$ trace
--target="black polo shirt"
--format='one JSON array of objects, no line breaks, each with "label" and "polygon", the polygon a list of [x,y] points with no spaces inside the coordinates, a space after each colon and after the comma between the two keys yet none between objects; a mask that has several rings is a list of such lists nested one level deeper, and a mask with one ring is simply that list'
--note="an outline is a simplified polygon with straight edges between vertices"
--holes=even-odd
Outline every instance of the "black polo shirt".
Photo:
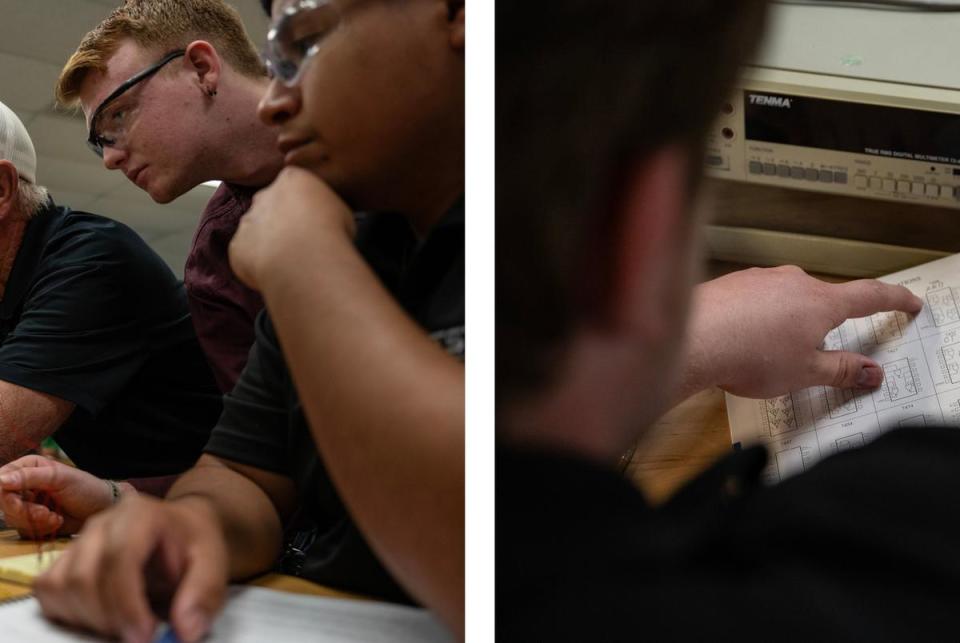
[{"label": "black polo shirt", "polygon": [[612,469],[572,457],[498,446],[496,470],[496,641],[607,641],[938,641],[957,640],[957,605],[960,583],[960,430],[928,427],[892,431],[863,448],[844,451],[775,486],[764,486],[761,479],[767,456],[762,446],[731,453],[661,506],[651,506],[633,485]]},{"label": "black polo shirt", "polygon": [[[291,477],[297,485],[299,511],[287,534],[287,547],[280,569],[325,584],[394,601],[411,602],[407,595],[385,570],[350,517],[324,467],[313,440],[268,314],[262,312],[256,323],[256,339],[246,367],[233,391],[224,397],[224,412],[205,450],[212,455]],[[464,251],[463,200],[444,217],[422,244],[417,241],[405,220],[397,215],[373,215],[359,223],[357,245],[383,283],[412,318],[450,353],[464,359]]]},{"label": "black polo shirt", "polygon": [[[0,379],[75,403],[77,409],[53,437],[79,467],[101,477],[120,478],[159,476],[182,472],[195,462],[223,405],[193,331],[183,286],[164,262],[132,229],[104,217],[55,206],[51,200],[46,208],[29,221],[0,306]],[[16,427],[5,426],[0,416],[0,429],[9,439],[17,440]]]}]

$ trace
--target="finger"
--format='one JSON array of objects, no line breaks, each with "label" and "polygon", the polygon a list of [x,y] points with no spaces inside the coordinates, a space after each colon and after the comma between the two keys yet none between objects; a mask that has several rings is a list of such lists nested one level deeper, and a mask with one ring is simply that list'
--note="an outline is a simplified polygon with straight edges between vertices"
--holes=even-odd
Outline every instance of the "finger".
[{"label": "finger", "polygon": [[47,572],[36,579],[33,588],[46,617],[74,627],[78,627],[103,634],[112,634],[108,629],[100,596],[96,571],[99,566],[103,539],[103,529],[94,527],[72,545]]},{"label": "finger", "polygon": [[0,505],[2,508],[5,519],[9,524],[9,520],[21,514],[23,502],[19,494],[11,492],[2,492],[0,495]]},{"label": "finger", "polygon": [[58,513],[51,512],[48,521],[48,527],[51,533],[57,533],[65,522],[65,517]]},{"label": "finger", "polygon": [[66,571],[70,565],[71,559],[77,552],[76,547],[71,547],[62,554],[47,571],[38,576],[33,585],[33,590],[45,617],[52,620],[72,624],[65,616],[66,612],[65,589],[66,591]]},{"label": "finger", "polygon": [[864,317],[883,311],[903,311],[911,314],[919,312],[923,305],[923,300],[904,287],[869,279],[864,279],[831,286],[839,295],[839,302],[844,318]]},{"label": "finger", "polygon": [[49,461],[45,458],[35,455],[27,455],[10,462],[0,467],[0,474],[1,474],[20,469],[26,467],[45,466]]},{"label": "finger", "polygon": [[108,526],[108,536],[101,566],[101,582],[102,598],[106,606],[105,617],[110,627],[110,633],[121,635],[124,641],[150,641],[158,621],[150,608],[145,585],[144,568],[163,537],[162,525],[156,514],[160,507],[137,505],[136,512],[128,511],[122,520],[115,520]]},{"label": "finger", "polygon": [[22,537],[30,539],[37,539],[49,536],[56,533],[63,523],[63,518],[59,515],[49,511],[43,516],[38,516],[31,515],[30,520],[24,524],[17,527],[18,534]]},{"label": "finger", "polygon": [[23,508],[23,515],[27,524],[31,526],[39,523],[46,522],[51,512],[45,507],[32,503],[24,503]]},{"label": "finger", "polygon": [[0,489],[7,490],[26,490],[30,489],[59,490],[63,485],[63,471],[58,467],[39,466],[35,467],[23,468],[0,474]]},{"label": "finger", "polygon": [[24,501],[16,494],[5,492],[2,495],[2,505],[7,526],[18,530],[21,536],[29,538],[35,538],[50,534],[62,525],[63,519],[57,512],[51,510],[45,506]]},{"label": "finger", "polygon": [[861,354],[844,351],[820,351],[816,358],[813,371],[815,380],[805,385],[825,385],[838,388],[873,389],[879,386],[883,380],[883,370],[876,362]]},{"label": "finger", "polygon": [[29,528],[31,519],[29,509],[33,504],[25,501],[19,495],[11,493],[4,493],[3,499],[4,511],[4,520],[10,526],[19,530]]},{"label": "finger", "polygon": [[228,578],[226,552],[219,541],[212,539],[194,543],[188,556],[187,568],[171,607],[171,622],[178,637],[186,643],[191,643],[201,640],[209,631],[224,602]]}]

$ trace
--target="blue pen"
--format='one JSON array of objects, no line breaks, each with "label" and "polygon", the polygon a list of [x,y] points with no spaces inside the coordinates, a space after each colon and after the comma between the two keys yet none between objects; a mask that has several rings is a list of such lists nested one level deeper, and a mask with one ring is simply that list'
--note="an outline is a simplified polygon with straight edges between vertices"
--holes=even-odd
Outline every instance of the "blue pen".
[{"label": "blue pen", "polygon": [[181,643],[179,638],[177,637],[173,628],[168,625],[164,625],[160,635],[154,641],[154,643]]}]

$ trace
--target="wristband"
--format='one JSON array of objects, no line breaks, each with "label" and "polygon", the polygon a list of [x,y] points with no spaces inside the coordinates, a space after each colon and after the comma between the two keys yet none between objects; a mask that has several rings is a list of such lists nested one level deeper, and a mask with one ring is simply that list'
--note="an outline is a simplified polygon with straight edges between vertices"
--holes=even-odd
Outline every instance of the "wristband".
[{"label": "wristband", "polygon": [[121,495],[119,487],[115,481],[108,479],[104,480],[110,488],[111,492],[111,504],[114,505],[120,500]]}]

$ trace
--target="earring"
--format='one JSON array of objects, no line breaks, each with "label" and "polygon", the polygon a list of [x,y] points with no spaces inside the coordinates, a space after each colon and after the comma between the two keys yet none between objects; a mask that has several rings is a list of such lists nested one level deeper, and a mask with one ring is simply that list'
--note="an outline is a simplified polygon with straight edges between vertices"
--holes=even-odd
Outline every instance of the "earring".
[{"label": "earring", "polygon": [[212,88],[208,89],[207,90],[207,95],[212,98],[213,97],[217,95],[217,90]]}]

